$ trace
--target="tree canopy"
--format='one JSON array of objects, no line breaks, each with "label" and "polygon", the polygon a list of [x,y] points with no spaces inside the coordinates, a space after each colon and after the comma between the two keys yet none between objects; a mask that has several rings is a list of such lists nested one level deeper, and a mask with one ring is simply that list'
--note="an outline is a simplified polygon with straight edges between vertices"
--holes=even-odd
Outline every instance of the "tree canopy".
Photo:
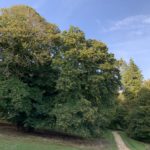
[{"label": "tree canopy", "polygon": [[0,22],[0,55],[2,59],[0,63],[0,116],[14,123],[19,127],[29,130],[37,128],[63,132],[79,136],[92,137],[101,135],[102,131],[110,124],[114,109],[114,105],[120,81],[120,77],[117,62],[113,54],[109,52],[107,46],[100,41],[85,38],[84,32],[77,27],[71,26],[69,30],[61,32],[57,26],[48,22],[43,18],[33,9],[27,6],[21,6],[23,5],[9,8],[1,9]]}]

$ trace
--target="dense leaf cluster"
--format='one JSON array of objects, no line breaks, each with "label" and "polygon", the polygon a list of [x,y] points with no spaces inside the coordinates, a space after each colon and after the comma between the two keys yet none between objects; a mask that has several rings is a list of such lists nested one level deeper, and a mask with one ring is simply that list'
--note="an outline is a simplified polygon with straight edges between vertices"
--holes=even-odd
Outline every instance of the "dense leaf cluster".
[{"label": "dense leaf cluster", "polygon": [[28,130],[39,128],[43,128],[75,135],[87,137],[92,137],[101,135],[102,131],[110,124],[113,113],[114,101],[118,88],[120,76],[116,61],[113,54],[109,53],[106,45],[100,41],[94,40],[87,40],[83,32],[78,28],[72,27],[67,31],[60,32],[60,31],[56,25],[48,23],[36,12],[32,8],[25,6],[17,6],[1,10],[0,21],[0,55],[1,59],[0,66],[0,116],[14,123],[19,127]]}]

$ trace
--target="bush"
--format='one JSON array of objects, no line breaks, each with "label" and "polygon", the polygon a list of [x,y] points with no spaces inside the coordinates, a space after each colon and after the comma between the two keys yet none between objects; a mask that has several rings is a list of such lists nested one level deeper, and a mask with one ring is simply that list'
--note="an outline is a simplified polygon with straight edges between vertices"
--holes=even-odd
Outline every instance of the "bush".
[{"label": "bush", "polygon": [[80,99],[75,101],[73,101],[71,100],[65,103],[60,104],[56,104],[56,105],[50,114],[51,117],[52,115],[54,119],[52,125],[51,123],[39,128],[44,128],[46,127],[51,130],[58,132],[61,132],[66,133],[72,135],[88,138],[91,137],[98,137],[102,135],[103,133],[103,131],[110,123],[113,113],[112,109],[104,109],[100,111],[99,111],[97,107],[93,107],[89,101],[83,98]]},{"label": "bush", "polygon": [[0,77],[0,116],[1,116],[7,120],[15,124],[20,128],[22,128],[26,130],[30,130],[30,129],[34,128],[34,119],[37,118],[38,107],[39,107],[42,97],[42,96],[39,90],[35,88],[31,88],[27,86],[28,85],[24,83],[19,80],[19,79],[12,77],[8,79]]},{"label": "bush", "polygon": [[113,120],[112,120],[110,128],[117,130],[123,130],[127,128],[127,121],[126,116],[127,118],[128,112],[126,106],[123,104],[117,104],[115,114]]},{"label": "bush", "polygon": [[129,125],[127,131],[128,135],[131,137],[139,140],[150,141],[150,106],[139,106],[137,107],[133,110],[132,111],[129,116]]}]

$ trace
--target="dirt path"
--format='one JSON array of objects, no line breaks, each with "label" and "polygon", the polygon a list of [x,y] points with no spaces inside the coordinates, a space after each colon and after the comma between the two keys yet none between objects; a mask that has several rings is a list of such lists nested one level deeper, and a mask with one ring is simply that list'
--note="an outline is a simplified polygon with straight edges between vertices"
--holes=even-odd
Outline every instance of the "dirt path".
[{"label": "dirt path", "polygon": [[130,150],[125,144],[121,137],[118,133],[114,131],[113,134],[118,148],[118,150]]}]

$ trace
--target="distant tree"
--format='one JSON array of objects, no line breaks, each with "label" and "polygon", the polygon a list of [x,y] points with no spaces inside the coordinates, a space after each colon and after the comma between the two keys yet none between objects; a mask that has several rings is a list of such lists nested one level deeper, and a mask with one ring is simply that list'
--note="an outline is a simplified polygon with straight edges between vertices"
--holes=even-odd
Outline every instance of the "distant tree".
[{"label": "distant tree", "polygon": [[137,95],[140,90],[142,86],[143,78],[141,72],[138,67],[134,62],[133,59],[130,59],[130,61],[128,65],[122,58],[120,61],[119,59],[119,68],[121,76],[121,84],[119,93],[116,104],[116,111],[114,120],[112,122],[112,126],[115,128],[123,129],[127,129],[128,127],[128,116],[130,112],[136,104],[135,100],[137,96]]},{"label": "distant tree", "polygon": [[134,63],[133,59],[130,59],[130,64],[129,62],[128,68],[122,75],[122,83],[125,89],[124,94],[125,95],[127,100],[128,100],[128,102],[133,100],[134,99],[141,88],[143,79],[143,77],[140,70],[139,70],[138,66]]}]

